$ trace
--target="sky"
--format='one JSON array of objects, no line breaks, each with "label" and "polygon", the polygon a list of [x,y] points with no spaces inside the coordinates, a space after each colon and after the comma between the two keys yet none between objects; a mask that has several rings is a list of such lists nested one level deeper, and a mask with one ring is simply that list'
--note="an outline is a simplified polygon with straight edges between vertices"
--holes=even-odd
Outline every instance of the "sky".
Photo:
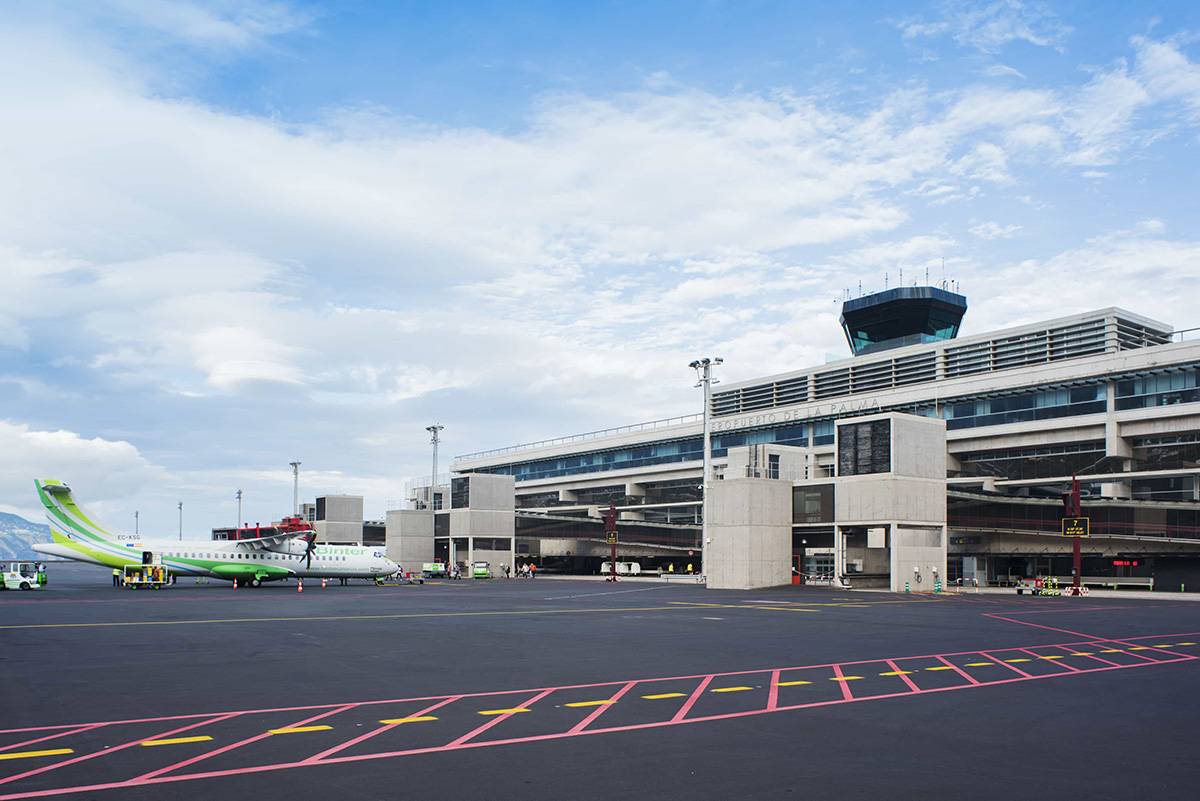
[{"label": "sky", "polygon": [[725,382],[809,367],[849,354],[837,322],[839,296],[914,281],[956,279],[970,303],[962,335],[1116,305],[1184,329],[1200,326],[1200,5],[1193,2],[774,3],[770,2],[214,2],[15,0],[0,19],[0,509],[39,519],[32,478],[62,478],[111,527],[174,536],[182,500],[185,537],[236,522],[235,489],[245,490],[245,520],[272,521],[291,509],[290,460],[302,461],[301,494],[362,493],[368,518],[400,504],[406,480],[429,472],[428,424],[444,424],[441,465],[463,453],[699,411],[691,359],[721,355]]}]

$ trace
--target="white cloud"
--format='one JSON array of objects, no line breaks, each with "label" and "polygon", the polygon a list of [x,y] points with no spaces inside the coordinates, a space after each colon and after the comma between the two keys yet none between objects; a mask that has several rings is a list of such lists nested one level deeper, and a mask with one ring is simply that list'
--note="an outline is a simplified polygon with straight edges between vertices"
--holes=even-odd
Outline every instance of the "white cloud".
[{"label": "white cloud", "polygon": [[984,70],[984,74],[990,77],[1016,77],[1025,80],[1026,76],[1021,72],[1015,68],[1004,64],[991,64]]},{"label": "white cloud", "polygon": [[944,4],[941,18],[934,20],[906,19],[895,23],[906,39],[948,36],[960,45],[992,53],[1013,42],[1023,42],[1038,46],[1059,48],[1072,30],[1042,3],[1016,0],[997,0],[989,3],[966,3],[956,2]]},{"label": "white cloud", "polygon": [[979,238],[987,240],[1004,239],[1012,238],[1022,230],[1022,226],[1014,224],[1003,226],[993,221],[988,221],[973,226],[968,229],[970,233]]},{"label": "white cloud", "polygon": [[270,38],[304,27],[312,21],[311,15],[297,9],[288,3],[259,0],[222,1],[202,3],[185,0],[102,0],[95,12],[105,8],[123,23],[134,25],[163,34],[173,40],[206,47],[243,48],[258,44]]},{"label": "white cloud", "polygon": [[28,425],[0,420],[0,452],[5,456],[0,461],[0,497],[31,519],[41,520],[41,512],[33,485],[34,479],[53,478],[86,486],[89,500],[101,502],[137,493],[144,484],[162,479],[163,471],[151,463],[129,442],[98,437],[86,438],[72,431],[31,429]]}]

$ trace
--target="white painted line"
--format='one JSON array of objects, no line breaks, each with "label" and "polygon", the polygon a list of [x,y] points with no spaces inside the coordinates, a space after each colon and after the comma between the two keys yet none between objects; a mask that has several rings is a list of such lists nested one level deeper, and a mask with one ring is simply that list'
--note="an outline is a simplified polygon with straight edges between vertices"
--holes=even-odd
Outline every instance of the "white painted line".
[{"label": "white painted line", "polygon": [[544,600],[556,600],[619,594],[641,592],[671,588],[668,586],[657,586],[652,587],[604,592],[600,592],[560,596],[545,597]]},{"label": "white painted line", "polygon": [[707,620],[711,620],[718,621],[722,620],[725,618],[717,617],[704,617],[703,619]]}]

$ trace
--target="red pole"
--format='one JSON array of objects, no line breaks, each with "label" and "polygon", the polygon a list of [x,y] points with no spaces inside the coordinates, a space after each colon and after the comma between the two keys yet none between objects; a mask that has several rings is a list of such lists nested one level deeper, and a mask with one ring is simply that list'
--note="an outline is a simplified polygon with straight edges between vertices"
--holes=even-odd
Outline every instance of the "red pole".
[{"label": "red pole", "polygon": [[[1081,585],[1081,537],[1073,537],[1073,584],[1074,594],[1078,595],[1078,591]],[[1072,514],[1076,517],[1081,516],[1081,498],[1080,487],[1077,476],[1073,476],[1071,499],[1072,499]]]},{"label": "red pole", "polygon": [[616,583],[617,579],[616,572],[616,521],[617,513],[615,507],[615,503],[610,502],[610,508],[605,515],[605,529],[607,538],[610,543],[610,576],[609,580]]}]

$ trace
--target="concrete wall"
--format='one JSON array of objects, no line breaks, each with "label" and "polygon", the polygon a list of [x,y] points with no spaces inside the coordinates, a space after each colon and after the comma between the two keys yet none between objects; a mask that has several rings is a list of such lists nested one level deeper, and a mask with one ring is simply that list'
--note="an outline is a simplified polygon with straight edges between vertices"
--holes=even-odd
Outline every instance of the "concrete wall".
[{"label": "concrete wall", "polygon": [[362,538],[362,523],[361,519],[357,522],[317,521],[313,523],[317,543],[348,543],[361,544]]},{"label": "concrete wall", "polygon": [[361,524],[363,520],[363,497],[347,495],[328,495],[323,497],[324,501],[324,520],[331,522],[344,522]]},{"label": "concrete wall", "polygon": [[945,480],[946,475],[946,426],[943,420],[903,414],[892,414],[892,471],[893,475],[917,478]]},{"label": "concrete wall", "polygon": [[386,555],[398,563],[407,571],[419,571],[421,564],[434,561],[433,515],[429,511],[419,510],[392,510],[387,512],[385,541]]},{"label": "concrete wall", "polygon": [[511,476],[505,475],[480,473],[469,475],[469,509],[474,510],[505,511],[510,512],[514,510],[515,488],[515,479]]},{"label": "concrete wall", "polygon": [[944,528],[930,527],[910,527],[898,526],[891,531],[891,590],[898,592],[904,590],[905,582],[909,583],[911,591],[933,591],[935,579],[946,580],[946,540]]},{"label": "concrete wall", "polygon": [[790,584],[791,550],[791,481],[745,478],[736,478],[713,482],[710,490],[707,563],[704,567],[708,589],[750,589]]}]

